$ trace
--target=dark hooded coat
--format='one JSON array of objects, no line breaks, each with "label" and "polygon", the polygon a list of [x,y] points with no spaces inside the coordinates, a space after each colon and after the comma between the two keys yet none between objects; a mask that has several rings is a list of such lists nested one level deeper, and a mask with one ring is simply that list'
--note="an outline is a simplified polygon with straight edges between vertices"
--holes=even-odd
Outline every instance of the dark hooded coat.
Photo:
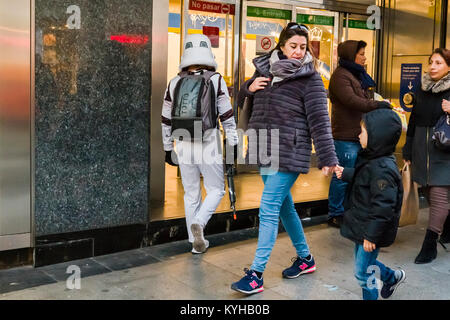
[{"label": "dark hooded coat", "polygon": [[[358,136],[360,132],[360,123],[362,114],[373,110],[377,108],[377,102],[370,99],[369,92],[363,89],[360,80],[355,77],[351,72],[342,66],[338,66],[331,76],[329,87],[329,97],[332,103],[331,122],[333,138],[337,140],[350,141],[358,141]],[[350,61],[354,61],[358,50],[358,41],[352,40],[348,40],[338,45],[338,56],[343,59]]]},{"label": "dark hooded coat", "polygon": [[[267,155],[278,159],[278,171],[305,173],[309,172],[313,138],[318,160],[318,167],[331,166],[338,164],[332,137],[328,111],[326,94],[322,79],[315,69],[313,62],[304,65],[289,77],[273,84],[268,84],[265,88],[254,93],[250,92],[248,88],[256,77],[264,76],[272,79],[274,75],[270,74],[270,53],[252,60],[257,70],[251,79],[244,83],[239,93],[238,104],[242,107],[244,98],[248,97],[252,99],[252,111],[248,127],[255,130],[258,136],[258,150],[254,149],[249,148],[250,157],[254,156],[258,158],[258,165],[263,168],[273,164],[260,156],[259,150],[267,151]],[[279,140],[274,149],[278,148],[278,154],[271,154],[271,132],[275,128],[279,133]],[[259,129],[267,129],[267,143],[259,136]]]},{"label": "dark hooded coat", "polygon": [[385,247],[390,245],[394,242],[397,231],[402,203],[403,191],[401,177],[393,153],[400,137],[402,129],[400,118],[390,109],[378,109],[363,116],[368,135],[368,146],[359,153],[355,168],[344,168],[342,180],[349,182],[347,198],[344,204],[345,208],[343,224],[340,229],[341,235],[361,245],[365,239],[373,243],[378,247]]}]

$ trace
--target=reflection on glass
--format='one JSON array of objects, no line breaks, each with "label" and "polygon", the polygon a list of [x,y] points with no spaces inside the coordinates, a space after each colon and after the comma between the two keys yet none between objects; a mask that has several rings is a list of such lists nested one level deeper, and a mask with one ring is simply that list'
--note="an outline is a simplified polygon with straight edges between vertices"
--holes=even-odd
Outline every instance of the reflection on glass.
[{"label": "reflection on glass", "polygon": [[[197,33],[201,34],[205,34],[209,36],[212,43],[212,50],[218,65],[217,71],[222,75],[228,87],[233,87],[233,53],[234,15],[189,10],[188,15],[189,16],[188,23],[188,34],[193,34]],[[218,29],[219,36],[218,43],[215,41],[214,36],[208,33],[209,30],[215,30]]]},{"label": "reflection on glass", "polygon": [[257,36],[269,36],[275,38],[275,42],[277,42],[280,33],[285,26],[289,23],[290,19],[280,19],[256,17],[251,17],[247,16],[246,19],[246,31],[242,38],[242,47],[243,61],[245,64],[245,71],[244,80],[251,78],[255,71],[255,68],[252,61],[257,56],[256,51],[256,42]]}]

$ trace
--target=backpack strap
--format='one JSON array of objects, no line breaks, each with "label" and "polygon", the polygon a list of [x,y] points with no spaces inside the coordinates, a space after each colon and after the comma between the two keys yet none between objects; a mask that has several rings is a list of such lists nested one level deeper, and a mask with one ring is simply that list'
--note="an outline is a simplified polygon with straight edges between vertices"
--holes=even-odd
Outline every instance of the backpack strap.
[{"label": "backpack strap", "polygon": [[[220,73],[214,71],[204,70],[203,76],[205,79],[207,83],[208,81],[212,87],[213,85],[213,89],[211,95],[211,101],[215,102],[214,103],[211,107],[212,109],[213,119],[215,119],[215,126],[216,128],[218,123],[217,120],[218,116],[219,112],[218,113],[217,99],[221,85],[221,79],[222,77]],[[217,74],[219,75],[218,80],[218,84],[217,89],[214,85],[214,82],[210,79]]]}]

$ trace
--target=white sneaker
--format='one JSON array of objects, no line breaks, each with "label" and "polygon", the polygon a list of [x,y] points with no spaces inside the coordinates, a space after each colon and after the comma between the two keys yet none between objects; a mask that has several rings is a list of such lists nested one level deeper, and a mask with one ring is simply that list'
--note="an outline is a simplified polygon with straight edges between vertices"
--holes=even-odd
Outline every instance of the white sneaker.
[{"label": "white sneaker", "polygon": [[191,251],[194,254],[200,254],[204,253],[209,246],[209,241],[205,239],[204,241],[205,243],[205,251],[202,252],[195,250],[194,246]]},{"label": "white sneaker", "polygon": [[206,242],[203,235],[203,228],[198,224],[195,223],[191,225],[191,230],[194,237],[193,248],[194,248],[196,252],[202,253],[206,251]]}]

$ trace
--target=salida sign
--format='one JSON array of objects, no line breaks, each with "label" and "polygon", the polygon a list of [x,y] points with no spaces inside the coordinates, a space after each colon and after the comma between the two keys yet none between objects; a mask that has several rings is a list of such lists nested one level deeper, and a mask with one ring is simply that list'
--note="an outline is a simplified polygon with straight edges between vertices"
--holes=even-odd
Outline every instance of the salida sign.
[{"label": "salida sign", "polygon": [[231,4],[217,3],[204,1],[190,0],[189,3],[189,9],[192,10],[202,11],[207,12],[216,13],[229,14],[234,15],[235,13],[235,5]]}]

